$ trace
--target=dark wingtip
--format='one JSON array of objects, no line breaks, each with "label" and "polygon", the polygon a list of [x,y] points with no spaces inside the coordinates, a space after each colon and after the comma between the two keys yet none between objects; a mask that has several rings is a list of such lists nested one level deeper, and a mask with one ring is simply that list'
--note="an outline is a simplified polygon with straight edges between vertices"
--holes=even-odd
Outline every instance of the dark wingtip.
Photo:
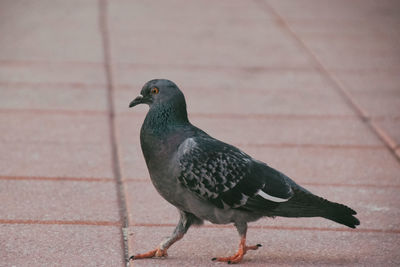
[{"label": "dark wingtip", "polygon": [[213,258],[210,260],[215,261],[217,260],[217,258]]},{"label": "dark wingtip", "polygon": [[129,256],[129,261],[132,260],[134,260],[135,256],[133,254],[130,258]]},{"label": "dark wingtip", "polygon": [[258,244],[255,246],[259,247],[262,247],[262,244]]}]

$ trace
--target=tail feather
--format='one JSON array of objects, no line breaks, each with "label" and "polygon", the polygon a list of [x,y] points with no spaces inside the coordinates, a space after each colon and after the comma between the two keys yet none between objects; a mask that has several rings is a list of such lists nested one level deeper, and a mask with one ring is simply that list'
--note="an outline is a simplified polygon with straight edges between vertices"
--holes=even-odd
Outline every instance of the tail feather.
[{"label": "tail feather", "polygon": [[324,209],[324,214],[320,216],[323,217],[344,225],[345,225],[351,228],[356,228],[356,226],[360,224],[360,221],[354,216],[352,216],[357,214],[354,210],[344,205],[332,202],[327,201],[326,205],[327,205],[326,209]]},{"label": "tail feather", "polygon": [[[270,203],[269,206],[268,211],[265,210],[266,215],[269,216],[296,217],[322,217],[347,226],[351,228],[354,228],[361,223],[355,216],[357,213],[352,209],[342,204],[332,202],[306,191],[301,190],[301,188],[293,188],[294,196],[289,201],[273,205],[273,210],[271,210],[272,207]],[[258,200],[257,207],[260,207]]]}]

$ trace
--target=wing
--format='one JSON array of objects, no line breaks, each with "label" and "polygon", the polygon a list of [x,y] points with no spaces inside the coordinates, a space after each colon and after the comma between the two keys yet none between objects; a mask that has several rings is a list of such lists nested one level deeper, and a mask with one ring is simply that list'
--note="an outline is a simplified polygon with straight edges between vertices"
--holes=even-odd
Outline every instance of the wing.
[{"label": "wing", "polygon": [[[278,172],[261,162],[255,160],[240,150],[235,147],[217,140],[210,137],[195,137],[186,139],[179,147],[177,155],[180,171],[178,178],[181,183],[190,190],[202,198],[210,201],[220,208],[241,208],[253,210],[260,205],[265,205],[262,201],[255,201],[254,198],[261,197],[261,199],[274,203],[288,200],[293,195],[290,186],[284,177]],[[245,206],[249,201],[249,207]]]}]

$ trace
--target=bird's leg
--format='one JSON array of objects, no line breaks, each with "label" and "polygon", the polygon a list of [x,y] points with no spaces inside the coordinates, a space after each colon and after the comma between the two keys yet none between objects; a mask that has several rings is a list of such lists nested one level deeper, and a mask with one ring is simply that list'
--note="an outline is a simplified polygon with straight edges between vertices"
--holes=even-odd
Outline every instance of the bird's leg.
[{"label": "bird's leg", "polygon": [[157,248],[146,253],[135,255],[130,257],[129,259],[132,260],[157,257],[163,257],[168,256],[167,251],[168,248],[174,244],[174,243],[182,238],[189,228],[194,221],[192,217],[195,217],[192,214],[181,211],[180,212],[180,219],[172,235],[159,244]]},{"label": "bird's leg", "polygon": [[239,232],[241,238],[239,246],[237,253],[232,256],[226,257],[219,257],[211,259],[214,261],[226,262],[229,264],[239,263],[243,258],[243,257],[247,252],[249,250],[257,250],[262,245],[258,244],[253,246],[246,246],[246,240],[247,224],[239,225],[235,224]]}]

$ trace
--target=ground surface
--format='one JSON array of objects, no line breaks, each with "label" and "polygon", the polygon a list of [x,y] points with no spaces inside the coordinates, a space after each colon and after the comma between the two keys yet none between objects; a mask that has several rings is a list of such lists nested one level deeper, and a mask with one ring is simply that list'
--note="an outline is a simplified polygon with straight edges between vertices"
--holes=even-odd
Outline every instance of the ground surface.
[{"label": "ground surface", "polygon": [[[361,226],[355,231],[322,219],[267,219],[251,224],[248,236],[249,244],[263,243],[262,248],[245,256],[244,266],[294,265],[299,266],[343,265],[400,266],[400,16],[400,3],[395,0],[338,0],[264,1],[226,0],[220,1],[42,0],[30,1],[2,0],[0,7],[0,266],[124,266],[124,256],[153,249],[173,229],[178,213],[156,193],[152,186],[140,151],[138,135],[147,107],[127,108],[147,80],[162,77],[174,80],[185,91],[191,121],[214,136],[238,146],[251,155],[279,169],[312,191],[331,200],[344,203],[358,210]],[[210,258],[234,253],[239,240],[234,228],[209,225],[191,229],[185,238],[169,250],[169,259],[136,261],[133,266],[221,266]]]}]

